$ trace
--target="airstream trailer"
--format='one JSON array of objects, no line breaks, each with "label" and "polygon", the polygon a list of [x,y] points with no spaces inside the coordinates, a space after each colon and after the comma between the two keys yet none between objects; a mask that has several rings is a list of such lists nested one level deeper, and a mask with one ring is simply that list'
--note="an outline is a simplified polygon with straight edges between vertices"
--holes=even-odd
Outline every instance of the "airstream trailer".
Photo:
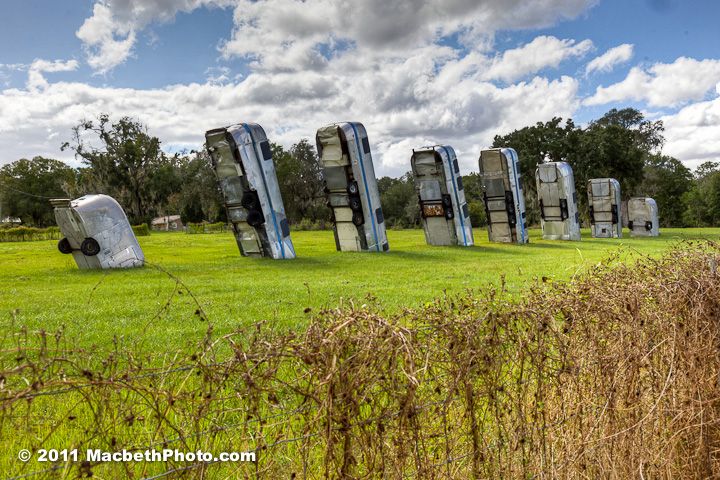
[{"label": "airstream trailer", "polygon": [[316,136],[318,153],[320,158],[328,203],[332,211],[336,246],[338,251],[387,251],[389,248],[377,184],[367,134],[363,125],[357,121],[327,125],[319,129]]},{"label": "airstream trailer", "polygon": [[497,148],[482,151],[479,160],[479,171],[481,180],[488,227],[489,240],[495,242],[516,243],[523,244],[529,241],[526,222],[525,206],[521,181],[521,175],[517,153],[511,148]]},{"label": "airstream trailer", "polygon": [[415,186],[417,192],[426,241],[430,245],[450,245],[473,246],[473,235],[468,206],[466,201],[457,158],[453,148],[449,146],[441,145],[414,150],[411,159],[411,163]]},{"label": "airstream trailer", "polygon": [[114,198],[106,195],[86,195],[75,200],[65,199],[51,199],[57,224],[64,237],[58,243],[58,250],[64,254],[71,254],[80,269],[97,269],[126,268],[142,266],[144,262],[144,255],[130,224],[122,208]]},{"label": "airstream trailer", "polygon": [[546,162],[538,165],[535,174],[541,220],[541,225],[544,239],[553,240],[581,240],[577,195],[572,168],[567,162]]},{"label": "airstream trailer", "polygon": [[241,123],[232,126],[210,130],[206,134],[206,147],[223,196],[228,219],[232,225],[237,244],[242,256],[261,257],[269,257],[275,259],[291,259],[296,257],[290,234],[290,230],[276,175],[269,142],[263,129],[260,125],[252,123]]},{"label": "airstream trailer", "polygon": [[621,200],[621,196],[620,183],[615,179],[609,178],[589,179],[587,186],[589,209],[592,237],[597,238],[622,238]]},{"label": "airstream trailer", "polygon": [[632,197],[628,202],[628,225],[631,236],[650,236],[654,237],[659,235],[659,226],[658,209],[657,204],[654,199],[647,197]]}]

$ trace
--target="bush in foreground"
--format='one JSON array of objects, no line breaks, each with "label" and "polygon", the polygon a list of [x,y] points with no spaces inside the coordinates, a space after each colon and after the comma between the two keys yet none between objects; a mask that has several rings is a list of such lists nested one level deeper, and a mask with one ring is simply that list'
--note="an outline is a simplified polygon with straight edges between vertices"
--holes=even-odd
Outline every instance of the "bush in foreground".
[{"label": "bush in foreground", "polygon": [[[719,476],[718,453],[720,446],[720,335],[720,244],[688,242],[659,259],[643,258],[631,265],[611,259],[567,284],[543,279],[520,300],[493,289],[440,299],[424,308],[386,317],[374,307],[351,305],[317,314],[303,333],[277,333],[262,323],[215,339],[211,330],[195,352],[151,358],[118,345],[109,353],[77,351],[62,335],[19,330],[2,338],[2,439],[6,451],[75,445],[109,450],[155,448],[215,451],[256,450],[257,465],[184,463],[84,464],[84,473],[136,476],[179,471],[198,477],[215,475],[275,478],[306,472],[310,477],[355,478],[706,478]],[[13,463],[8,471],[26,473]],[[179,281],[177,293],[189,294]],[[205,319],[200,304],[196,316]]]}]

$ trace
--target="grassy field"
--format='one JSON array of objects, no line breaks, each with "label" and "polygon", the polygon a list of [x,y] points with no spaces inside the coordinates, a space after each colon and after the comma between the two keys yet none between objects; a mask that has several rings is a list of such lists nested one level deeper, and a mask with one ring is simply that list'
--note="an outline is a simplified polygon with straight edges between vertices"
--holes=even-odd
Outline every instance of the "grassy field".
[{"label": "grassy field", "polygon": [[[178,233],[156,233],[139,239],[150,266],[130,271],[96,272],[79,271],[71,257],[58,254],[54,241],[0,243],[0,309],[4,329],[12,322],[17,326],[53,331],[64,325],[67,336],[85,347],[105,349],[115,336],[155,352],[182,349],[187,343],[196,343],[206,331],[208,320],[218,334],[262,320],[279,328],[302,329],[309,309],[315,311],[351,300],[362,304],[370,293],[387,312],[420,305],[444,294],[501,282],[503,277],[510,291],[518,291],[538,277],[566,279],[620,249],[627,254],[657,255],[678,240],[698,238],[719,239],[720,229],[665,229],[659,238],[592,239],[585,230],[581,242],[543,241],[539,230],[531,230],[531,244],[523,246],[488,243],[485,230],[475,230],[475,248],[427,247],[421,230],[389,231],[390,250],[387,254],[336,253],[331,231],[292,233],[299,258],[289,261],[241,258],[230,234],[189,235]],[[188,289],[200,305],[205,317],[196,314],[198,308]],[[176,278],[185,286],[178,289]]]}]

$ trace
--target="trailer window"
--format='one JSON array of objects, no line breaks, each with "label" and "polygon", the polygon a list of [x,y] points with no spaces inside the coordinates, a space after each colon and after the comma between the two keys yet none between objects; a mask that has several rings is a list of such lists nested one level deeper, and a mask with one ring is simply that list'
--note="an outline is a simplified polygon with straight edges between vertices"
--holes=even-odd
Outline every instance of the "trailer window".
[{"label": "trailer window", "polygon": [[260,143],[260,145],[263,157],[266,160],[270,160],[272,157],[271,149],[268,141],[264,141]]}]

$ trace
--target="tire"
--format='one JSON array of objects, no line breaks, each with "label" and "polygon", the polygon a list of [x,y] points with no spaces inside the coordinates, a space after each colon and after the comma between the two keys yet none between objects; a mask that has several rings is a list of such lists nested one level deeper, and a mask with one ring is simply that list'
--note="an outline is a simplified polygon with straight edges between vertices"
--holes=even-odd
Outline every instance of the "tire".
[{"label": "tire", "polygon": [[443,206],[447,208],[452,207],[452,200],[450,196],[451,195],[442,195],[442,202]]},{"label": "tire", "polygon": [[57,246],[60,253],[65,254],[70,254],[74,251],[68,239],[67,238],[63,238],[58,242]]},{"label": "tire", "polygon": [[360,226],[364,224],[364,219],[363,215],[359,212],[355,212],[352,217],[352,223],[356,226]]},{"label": "tire", "polygon": [[349,195],[358,195],[359,193],[359,188],[357,182],[354,181],[349,183],[347,187],[347,191]]},{"label": "tire", "polygon": [[261,226],[265,221],[264,217],[260,211],[256,210],[252,210],[248,214],[247,223],[252,227],[256,228]]},{"label": "tire", "polygon": [[241,201],[241,205],[248,210],[259,210],[261,206],[257,192],[250,191],[243,194]]},{"label": "tire", "polygon": [[93,237],[89,237],[84,239],[80,247],[81,252],[86,256],[91,256],[89,257],[95,256],[99,253],[101,249],[99,243]]},{"label": "tire", "polygon": [[356,197],[351,197],[349,200],[349,204],[350,208],[354,211],[358,211],[362,210],[362,205],[360,199]]}]

